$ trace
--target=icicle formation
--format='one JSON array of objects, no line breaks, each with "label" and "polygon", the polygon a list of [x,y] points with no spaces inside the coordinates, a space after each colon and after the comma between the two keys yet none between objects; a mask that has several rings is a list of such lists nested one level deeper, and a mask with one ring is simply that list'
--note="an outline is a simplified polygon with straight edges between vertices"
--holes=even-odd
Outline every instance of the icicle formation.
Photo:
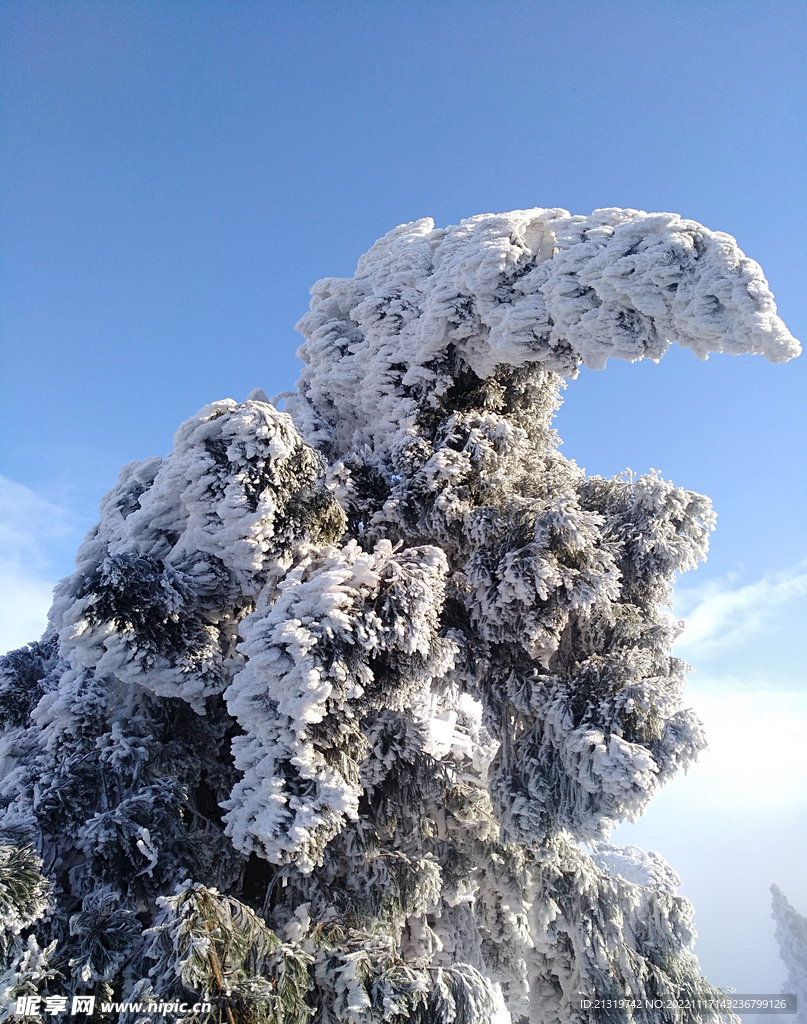
[{"label": "icicle formation", "polygon": [[798,1009],[796,1015],[792,1017],[794,1024],[804,1024],[807,1020],[807,919],[794,908],[778,886],[772,884],[772,916],[775,923],[775,935],[780,951],[780,956],[787,970],[787,978],[782,989],[782,993],[791,993],[796,995]]},{"label": "icicle formation", "polygon": [[[46,637],[4,659],[0,680],[0,898],[8,920],[0,945],[2,998],[83,992],[148,1001],[210,1002],[212,1009],[176,1017],[187,1022],[505,1024],[508,1019],[553,1024],[593,1020],[578,996],[695,1001],[712,993],[692,954],[692,911],[662,858],[606,844],[613,823],[639,816],[653,792],[704,747],[700,724],[682,702],[685,665],[668,654],[678,627],[667,608],[674,576],[704,558],[714,517],[707,499],[674,486],[657,474],[590,479],[559,453],[551,422],[565,374],[615,358],[659,358],[674,340],[696,351],[762,352],[776,362],[796,353],[758,270],[726,237],[674,216],[609,210],[583,218],[538,210],[475,219],[441,232],[424,220],[395,230],[363,257],[355,278],[320,282],[302,326],[306,367],[284,413],[255,391],[245,403],[215,402],[179,428],[171,455],[126,466],[56,597]],[[615,1009],[611,1021],[695,1021],[708,1012]],[[163,1019],[144,1009],[130,1024]]]}]

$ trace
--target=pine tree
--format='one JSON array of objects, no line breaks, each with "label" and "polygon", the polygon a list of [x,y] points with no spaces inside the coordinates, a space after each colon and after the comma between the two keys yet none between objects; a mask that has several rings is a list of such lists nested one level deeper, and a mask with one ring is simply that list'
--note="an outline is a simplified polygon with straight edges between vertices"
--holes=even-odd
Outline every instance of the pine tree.
[{"label": "pine tree", "polygon": [[775,935],[780,951],[780,956],[787,970],[787,978],[782,991],[797,996],[797,1014],[791,1018],[795,1024],[803,1024],[807,1019],[807,919],[792,906],[778,886],[772,884],[772,914],[775,924]]},{"label": "pine tree", "polygon": [[58,586],[46,636],[4,660],[0,685],[0,903],[4,908],[2,996],[95,993],[99,1020],[162,1021],[157,1010],[123,1013],[101,1004],[123,999],[211,1004],[174,1015],[182,1022],[487,1024],[491,1022],[717,1021],[705,1008],[587,1010],[579,997],[690,1001],[714,996],[693,955],[692,907],[676,893],[678,878],[658,855],[609,845],[612,825],[639,817],[656,788],[693,762],[704,745],[701,724],[682,701],[686,666],[668,653],[679,626],[669,611],[673,577],[704,559],[714,517],[708,500],[651,474],[589,477],[560,453],[552,421],[566,377],[614,358],[658,360],[677,341],[703,359],[712,351],[760,353],[778,363],[800,351],[780,321],[761,271],[728,237],[672,215],[610,209],[575,218],[558,209],[475,217],[445,231],[424,220],[395,229],[361,258],[354,278],[320,281],[301,324],[305,368],[282,413],[258,390],[245,402],[216,401],[179,428],[171,455],[126,465],[77,557],[76,572]]}]

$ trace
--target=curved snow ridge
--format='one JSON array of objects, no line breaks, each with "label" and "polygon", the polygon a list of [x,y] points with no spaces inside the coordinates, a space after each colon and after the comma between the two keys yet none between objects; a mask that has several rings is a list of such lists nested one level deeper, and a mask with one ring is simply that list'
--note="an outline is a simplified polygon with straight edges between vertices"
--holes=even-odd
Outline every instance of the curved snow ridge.
[{"label": "curved snow ridge", "polygon": [[411,369],[429,362],[453,344],[478,376],[489,376],[497,365],[519,365],[536,361],[561,374],[573,374],[580,363],[600,370],[611,357],[634,361],[646,357],[658,361],[674,342],[690,349],[703,360],[712,352],[761,354],[771,362],[783,362],[799,354],[800,346],[776,314],[775,302],[759,265],[745,256],[732,237],[675,214],[616,209],[598,209],[589,216],[571,216],[565,209],[535,209],[475,216],[447,229],[435,229],[431,218],[399,226],[379,240],[360,260],[353,279],[324,279],[312,287],[311,310],[297,326],[307,339],[300,353],[310,368],[301,383],[347,359],[355,373],[329,377],[331,399],[355,399],[358,384],[384,394],[384,369],[403,361]]},{"label": "curved snow ridge", "polygon": [[604,842],[588,844],[594,865],[610,877],[620,877],[627,881],[643,887],[665,890],[675,896],[681,885],[681,879],[677,874],[657,852],[644,850],[633,845],[620,847]]}]

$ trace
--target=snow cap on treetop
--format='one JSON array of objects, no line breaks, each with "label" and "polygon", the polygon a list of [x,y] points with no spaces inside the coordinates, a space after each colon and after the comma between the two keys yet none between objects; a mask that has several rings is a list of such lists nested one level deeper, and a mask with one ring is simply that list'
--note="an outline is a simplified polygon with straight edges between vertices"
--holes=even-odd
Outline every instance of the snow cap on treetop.
[{"label": "snow cap on treetop", "polygon": [[[611,208],[594,211],[590,216],[571,216],[566,210],[537,208],[495,215],[486,213],[441,230],[428,217],[396,228],[375,243],[360,260],[353,279],[323,279],[313,286],[311,310],[298,327],[310,342],[302,347],[303,359],[316,359],[312,338],[324,314],[349,313],[364,339],[376,347],[395,333],[402,336],[401,354],[410,364],[428,362],[453,342],[478,376],[488,376],[498,364],[517,365],[537,361],[562,374],[572,374],[581,361],[589,368],[602,369],[610,356],[633,361],[646,357],[658,361],[675,342],[704,359],[712,352],[763,354],[770,362],[783,362],[801,353],[800,346],[776,314],[776,306],[760,266],[742,253],[733,237],[677,215]],[[353,348],[360,336],[344,338]],[[386,306],[397,298],[398,310]]]},{"label": "snow cap on treetop", "polygon": [[287,408],[310,443],[327,445],[333,453],[363,444],[382,449],[401,436],[418,401],[415,393],[441,392],[440,369],[460,358],[479,378],[491,377],[498,368],[540,364],[547,370],[574,378],[581,363],[592,369],[603,369],[608,358],[660,360],[674,342],[691,349],[700,360],[715,352],[763,354],[770,362],[783,362],[799,354],[801,348],[781,320],[760,266],[743,254],[732,237],[673,214],[614,209],[595,210],[590,216],[571,216],[565,209],[534,209],[476,216],[441,230],[428,218],[399,226],[377,241],[360,260],[353,278],[326,278],[313,285],[311,307],[296,327],[306,338],[298,353],[306,364]]}]

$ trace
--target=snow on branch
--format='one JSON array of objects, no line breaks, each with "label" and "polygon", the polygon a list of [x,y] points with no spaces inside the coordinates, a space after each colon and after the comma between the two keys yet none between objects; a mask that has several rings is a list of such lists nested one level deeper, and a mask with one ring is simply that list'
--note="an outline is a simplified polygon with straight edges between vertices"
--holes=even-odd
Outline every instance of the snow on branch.
[{"label": "snow on branch", "polygon": [[[397,384],[429,386],[433,366],[453,351],[480,377],[490,377],[497,367],[538,363],[562,375],[575,376],[580,365],[602,370],[609,358],[660,360],[674,342],[692,350],[700,360],[715,352],[760,354],[773,363],[783,362],[799,354],[800,346],[777,315],[773,297],[759,265],[745,256],[732,237],[673,214],[616,209],[595,210],[590,216],[571,216],[565,209],[534,209],[476,216],[446,229],[436,229],[429,218],[399,226],[376,242],[360,260],[353,278],[327,278],[312,286],[311,308],[297,326],[306,339],[299,352],[307,366],[288,408],[308,436],[349,416],[359,428],[393,416],[390,404],[408,404]],[[304,423],[306,407],[316,413],[314,422]]]}]

